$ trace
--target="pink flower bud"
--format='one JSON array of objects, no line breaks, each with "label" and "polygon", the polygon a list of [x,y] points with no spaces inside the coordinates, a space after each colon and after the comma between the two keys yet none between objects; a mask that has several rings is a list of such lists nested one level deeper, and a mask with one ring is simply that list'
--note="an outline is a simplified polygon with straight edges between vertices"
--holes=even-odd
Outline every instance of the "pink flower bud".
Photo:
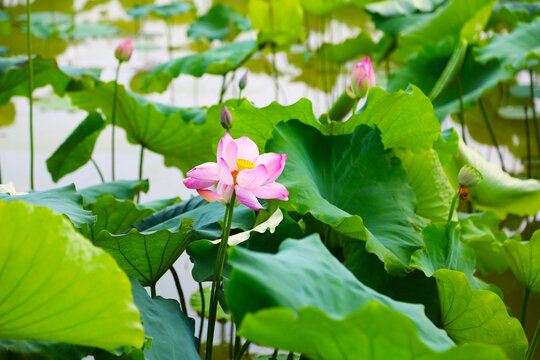
[{"label": "pink flower bud", "polygon": [[246,71],[242,77],[240,79],[238,85],[240,89],[241,90],[242,90],[246,87],[248,78],[248,71]]},{"label": "pink flower bud", "polygon": [[133,50],[132,42],[131,38],[128,38],[118,45],[115,51],[115,57],[121,62],[128,61],[131,57]]},{"label": "pink flower bud", "polygon": [[221,114],[221,123],[222,127],[226,129],[227,131],[231,129],[233,124],[233,118],[231,114],[225,106],[223,106]]},{"label": "pink flower bud", "polygon": [[375,86],[375,77],[373,68],[369,57],[366,57],[365,59],[357,63],[352,73],[351,80],[351,90],[356,98],[362,98],[366,95],[369,88]]}]

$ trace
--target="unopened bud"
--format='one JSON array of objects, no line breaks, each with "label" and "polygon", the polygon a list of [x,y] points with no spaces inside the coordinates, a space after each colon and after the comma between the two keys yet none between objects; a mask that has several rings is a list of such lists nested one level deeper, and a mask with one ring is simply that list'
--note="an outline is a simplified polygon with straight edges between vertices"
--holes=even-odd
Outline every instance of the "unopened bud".
[{"label": "unopened bud", "polygon": [[246,69],[246,71],[242,77],[240,79],[238,83],[239,89],[242,90],[246,87],[248,78],[248,72]]},{"label": "unopened bud", "polygon": [[459,173],[458,178],[459,183],[467,187],[472,187],[477,185],[483,180],[483,175],[475,168],[468,164],[466,164],[461,168]]},{"label": "unopened bud", "polygon": [[115,56],[120,62],[124,62],[129,60],[131,57],[133,50],[132,42],[131,38],[128,38],[118,45],[115,51]]},{"label": "unopened bud", "polygon": [[233,124],[233,118],[231,114],[225,106],[223,106],[221,114],[221,123],[222,127],[226,129],[227,131],[231,129]]}]

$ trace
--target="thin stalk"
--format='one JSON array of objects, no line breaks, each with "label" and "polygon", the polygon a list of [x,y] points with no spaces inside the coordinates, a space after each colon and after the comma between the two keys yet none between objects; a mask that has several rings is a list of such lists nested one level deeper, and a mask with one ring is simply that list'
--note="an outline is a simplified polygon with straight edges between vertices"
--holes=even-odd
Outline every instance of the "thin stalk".
[{"label": "thin stalk", "polygon": [[530,290],[526,288],[525,293],[523,300],[522,310],[521,321],[523,328],[525,327],[526,317],[527,309],[528,305],[528,301],[530,293]]},{"label": "thin stalk", "polygon": [[287,356],[287,360],[294,360],[294,354],[293,352],[289,352],[289,354]]},{"label": "thin stalk", "polygon": [[[166,21],[167,36],[166,34],[167,40],[167,46],[169,61],[172,60],[172,42],[171,25],[167,22]],[[169,89],[170,97],[170,101],[171,105],[174,105],[174,85],[172,80]]]},{"label": "thin stalk", "polygon": [[29,80],[28,92],[29,102],[29,126],[30,148],[30,186],[31,190],[34,190],[34,147],[33,124],[33,100],[32,95],[34,86],[33,75],[33,61],[32,56],[31,33],[31,11],[30,0],[27,0],[26,3],[27,25],[27,52],[28,58]]},{"label": "thin stalk", "polygon": [[233,359],[234,355],[234,322],[231,317],[230,327],[229,342],[229,358],[232,359]]},{"label": "thin stalk", "polygon": [[223,77],[222,84],[220,92],[219,101],[218,103],[221,104],[223,102],[223,98],[226,91],[226,75],[228,74],[224,74]]},{"label": "thin stalk", "polygon": [[462,137],[465,144],[467,144],[465,133],[465,126],[464,111],[463,96],[460,78],[459,79],[459,75],[457,79],[457,84],[458,94],[459,100],[460,110],[458,114],[461,125],[462,131]]},{"label": "thin stalk", "polygon": [[204,325],[205,313],[205,299],[203,287],[201,282],[198,282],[200,297],[201,295],[201,302],[202,308],[201,319],[198,336],[197,347],[197,352],[200,353],[200,348],[202,340],[202,334]]},{"label": "thin stalk", "polygon": [[235,360],[239,360],[241,359],[243,355],[246,351],[251,343],[250,341],[246,341],[242,346],[239,351],[236,355]]},{"label": "thin stalk", "polygon": [[90,158],[90,160],[96,169],[100,178],[102,183],[105,183],[105,180],[103,175],[98,165],[94,159],[92,158]]},{"label": "thin stalk", "polygon": [[479,98],[479,106],[486,125],[492,141],[496,149],[498,156],[500,160],[502,171],[507,171],[505,169],[503,157],[497,141],[496,138],[495,134],[490,124],[483,102],[481,98]]},{"label": "thin stalk", "polygon": [[453,214],[456,206],[456,203],[459,197],[459,188],[452,200],[451,207],[450,209],[448,218],[447,223],[450,224],[452,219]]},{"label": "thin stalk", "polygon": [[111,151],[112,158],[111,160],[112,172],[112,180],[115,181],[115,129],[116,123],[115,118],[116,114],[117,92],[118,85],[119,71],[121,66],[121,62],[119,60],[116,72],[114,86],[113,104],[112,111],[112,115],[111,119],[112,125]]},{"label": "thin stalk", "polygon": [[532,360],[534,353],[540,337],[540,320],[537,324],[537,326],[530,346],[528,351],[526,360]]},{"label": "thin stalk", "polygon": [[234,210],[234,204],[236,200],[236,194],[233,192],[230,202],[227,206],[224,219],[224,228],[218,252],[217,260],[215,265],[210,304],[209,320],[207,336],[206,353],[206,360],[211,360],[212,358],[213,341],[218,303],[218,293],[220,286],[224,263],[225,263],[226,252],[229,234],[231,229]]},{"label": "thin stalk", "polygon": [[242,97],[242,89],[239,90],[238,100],[241,101]]},{"label": "thin stalk", "polygon": [[139,180],[142,180],[143,176],[143,168],[144,150],[145,148],[142,144],[140,150],[139,168]]},{"label": "thin stalk", "polygon": [[235,336],[234,353],[235,357],[237,355],[240,350],[241,338],[236,332]]},{"label": "thin stalk", "polygon": [[357,110],[357,109],[360,99],[356,99],[353,101],[355,101],[354,103],[352,115],[355,115]]},{"label": "thin stalk", "polygon": [[524,106],[525,122],[526,144],[527,152],[527,163],[528,161],[527,168],[527,178],[531,178],[531,149],[530,136],[530,132],[528,116],[528,107],[526,105]]},{"label": "thin stalk", "polygon": [[157,296],[156,292],[156,288],[155,285],[152,285],[151,288],[151,297],[153,298]]},{"label": "thin stalk", "polygon": [[278,353],[278,349],[276,349],[278,348],[274,349],[274,351],[272,355],[272,359],[274,360],[277,359]]},{"label": "thin stalk", "polygon": [[275,101],[278,101],[279,97],[279,89],[278,74],[276,62],[276,45],[272,43],[271,47],[272,53],[272,75],[274,80],[275,92]]},{"label": "thin stalk", "polygon": [[533,122],[535,129],[536,140],[537,144],[538,155],[540,158],[540,133],[538,124],[537,117],[534,100],[534,79],[533,70],[531,69],[529,70],[530,86],[530,98],[532,113]]},{"label": "thin stalk", "polygon": [[174,279],[175,285],[176,286],[179,297],[182,312],[187,316],[188,316],[186,303],[185,298],[180,281],[178,274],[172,265],[169,269]]}]

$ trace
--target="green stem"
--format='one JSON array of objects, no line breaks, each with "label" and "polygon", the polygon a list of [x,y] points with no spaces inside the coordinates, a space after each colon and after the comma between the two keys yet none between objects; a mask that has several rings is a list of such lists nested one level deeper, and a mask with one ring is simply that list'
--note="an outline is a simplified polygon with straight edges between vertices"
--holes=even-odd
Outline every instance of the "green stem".
[{"label": "green stem", "polygon": [[535,350],[539,340],[540,334],[540,320],[537,324],[537,326],[530,346],[528,351],[526,360],[532,360]]},{"label": "green stem", "polygon": [[121,66],[121,62],[119,60],[116,72],[114,86],[113,104],[112,111],[111,121],[112,125],[112,137],[111,144],[112,166],[112,180],[115,181],[115,129],[116,123],[115,118],[116,114],[117,92],[118,85],[119,71]]},{"label": "green stem", "polygon": [[241,101],[242,97],[242,89],[240,89],[239,92],[238,100]]},{"label": "green stem", "polygon": [[355,99],[354,102],[353,111],[352,115],[355,115],[357,110],[357,105],[358,107],[359,101],[361,99]]},{"label": "green stem", "polygon": [[277,359],[278,353],[278,349],[276,349],[278,348],[274,349],[274,351],[272,355],[272,359],[275,360]]},{"label": "green stem", "polygon": [[458,190],[452,200],[452,201],[449,213],[448,220],[447,219],[448,224],[450,224],[452,219],[455,208],[456,207],[456,203],[459,197],[459,188]]},{"label": "green stem", "polygon": [[224,227],[216,261],[214,271],[214,278],[212,284],[208,329],[207,335],[206,356],[206,360],[212,360],[212,354],[214,333],[218,303],[218,293],[220,286],[223,269],[225,261],[228,240],[232,224],[234,210],[234,206],[236,199],[236,194],[233,192],[230,202],[227,206],[224,219]]},{"label": "green stem", "polygon": [[251,343],[250,341],[246,341],[242,346],[239,351],[236,355],[235,360],[239,360],[241,359],[243,355],[246,351]]},{"label": "green stem", "polygon": [[231,316],[230,326],[229,343],[229,358],[232,359],[234,358],[234,322],[232,318],[232,313]]},{"label": "green stem", "polygon": [[523,327],[525,327],[526,317],[527,309],[528,305],[528,301],[530,293],[530,290],[528,289],[525,290],[525,296],[524,294],[522,309],[521,322]]},{"label": "green stem", "polygon": [[333,104],[328,113],[330,120],[341,121],[349,112],[353,108],[355,100],[348,95],[346,91],[343,91],[334,104]]},{"label": "green stem", "polygon": [[529,70],[530,86],[530,98],[532,113],[533,122],[535,129],[536,142],[537,142],[538,155],[540,158],[540,133],[538,124],[537,117],[534,100],[534,81],[533,70],[531,69]]},{"label": "green stem", "polygon": [[462,131],[462,137],[465,144],[467,144],[465,132],[465,126],[464,111],[463,96],[460,78],[458,76],[457,80],[457,84],[458,94],[459,100],[460,110],[458,114],[460,120]]},{"label": "green stem", "polygon": [[226,91],[226,78],[227,74],[224,74],[223,77],[222,84],[220,92],[219,101],[218,103],[221,104],[223,102],[223,98]]},{"label": "green stem", "polygon": [[479,106],[486,125],[492,141],[496,149],[498,156],[500,160],[502,171],[507,171],[505,169],[503,157],[497,141],[496,138],[495,134],[490,124],[483,102],[481,98],[479,98]]},{"label": "green stem", "polygon": [[202,311],[201,316],[201,320],[199,328],[198,338],[197,345],[197,352],[200,353],[200,348],[202,340],[202,334],[204,325],[205,315],[205,301],[204,290],[201,282],[198,282],[200,297],[201,295],[201,302],[202,308],[201,306]]},{"label": "green stem", "polygon": [[239,337],[237,332],[235,335],[234,353],[234,356],[236,356],[240,350],[241,339],[240,335]]},{"label": "green stem", "polygon": [[157,296],[156,292],[156,288],[155,285],[152,285],[151,288],[151,297],[153,298]]},{"label": "green stem", "polygon": [[33,75],[33,61],[32,56],[31,33],[31,11],[30,0],[27,0],[26,3],[27,25],[27,52],[28,58],[29,80],[28,92],[29,102],[29,125],[30,147],[30,186],[31,190],[34,190],[34,152],[33,119],[33,100],[32,95],[34,86]]},{"label": "green stem", "polygon": [[524,107],[525,121],[526,144],[527,154],[527,178],[531,178],[531,149],[530,136],[530,132],[528,116],[528,107],[525,105]]},{"label": "green stem", "polygon": [[287,360],[294,360],[294,354],[293,352],[289,352],[289,354],[287,356]]},{"label": "green stem", "polygon": [[141,145],[140,151],[139,168],[139,180],[142,180],[143,176],[143,165],[144,153],[144,149],[145,149],[143,145]]},{"label": "green stem", "polygon": [[98,165],[94,159],[92,158],[90,158],[90,160],[96,169],[100,178],[102,183],[105,183],[105,180],[103,175]]},{"label": "green stem", "polygon": [[175,285],[176,286],[179,297],[182,312],[187,316],[188,316],[186,303],[185,298],[180,281],[178,274],[172,265],[169,269],[174,279]]},{"label": "green stem", "polygon": [[274,81],[275,89],[275,101],[278,101],[279,95],[279,89],[278,74],[276,62],[276,45],[272,43],[271,47],[272,53],[272,73]]}]

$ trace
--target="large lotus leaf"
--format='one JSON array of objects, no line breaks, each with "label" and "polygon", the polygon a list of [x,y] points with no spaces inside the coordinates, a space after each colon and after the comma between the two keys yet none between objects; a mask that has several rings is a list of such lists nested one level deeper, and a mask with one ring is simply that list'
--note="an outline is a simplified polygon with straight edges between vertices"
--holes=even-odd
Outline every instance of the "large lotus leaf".
[{"label": "large lotus leaf", "polygon": [[459,344],[464,343],[471,343],[496,344],[503,348],[509,359],[523,359],[528,346],[526,335],[518,320],[509,316],[504,303],[495,293],[485,290],[472,290],[465,274],[457,271],[443,269],[435,272],[434,276],[437,280],[444,328],[450,337]]},{"label": "large lotus leaf", "polygon": [[125,271],[128,276],[137,278],[145,286],[154,286],[161,277],[170,268],[183,252],[186,248],[191,240],[193,230],[192,223],[193,219],[183,219],[177,231],[173,232],[168,230],[164,230],[148,232],[139,232],[135,227],[127,233],[119,235],[115,235],[106,230],[102,230],[94,241],[94,244],[104,249],[112,255],[120,267]]},{"label": "large lotus leaf", "polygon": [[238,68],[258,50],[257,42],[253,40],[246,40],[229,43],[217,48],[213,48],[203,53],[190,55],[168,61],[157,66],[141,80],[140,89],[145,92],[164,92],[173,79],[183,74],[200,77],[206,73],[209,74],[222,75]]},{"label": "large lotus leaf", "polygon": [[145,329],[145,333],[147,337],[152,338],[152,347],[144,349],[144,358],[148,360],[159,360],[163,359],[178,360],[195,360],[200,358],[195,346],[194,331],[194,324],[192,319],[187,317],[182,313],[179,303],[175,300],[160,297],[150,298],[145,289],[141,286],[137,280],[132,278],[131,281],[134,302],[139,309]]},{"label": "large lotus leaf", "polygon": [[249,0],[249,4],[248,15],[254,29],[259,31],[258,38],[258,43],[272,43],[280,49],[287,49],[294,43],[303,41],[306,36],[303,26],[303,11],[298,0]]},{"label": "large lotus leaf", "polygon": [[11,360],[55,360],[59,359],[66,360],[80,360],[91,354],[92,349],[84,347],[69,344],[52,342],[17,340],[0,340],[0,358]]},{"label": "large lotus leaf", "polygon": [[445,165],[445,170],[453,186],[457,188],[457,176],[460,168],[465,164],[469,164],[479,170],[483,176],[482,182],[476,186],[469,189],[470,199],[476,202],[477,207],[482,210],[492,210],[501,218],[505,218],[508,213],[524,216],[525,215],[534,216],[540,209],[540,181],[532,179],[523,180],[512,176],[502,170],[499,165],[485,160],[481,154],[476,150],[460,141],[458,154],[455,154],[455,159]]},{"label": "large lotus leaf", "polygon": [[98,38],[111,37],[117,35],[121,30],[117,27],[107,23],[79,23],[69,29],[71,30],[61,37],[67,40],[83,40],[91,38]]},{"label": "large lotus leaf", "polygon": [[414,229],[413,224],[417,221],[415,213],[416,203],[414,193],[407,183],[407,177],[397,157],[388,157],[383,147],[379,130],[360,124],[352,135],[324,136],[316,129],[296,121],[278,124],[274,132],[274,137],[267,142],[266,150],[288,155],[287,164],[279,180],[290,191],[289,200],[283,205],[303,215],[309,213],[318,220],[328,225],[341,234],[367,242],[366,250],[377,255],[385,264],[385,268],[392,274],[402,274],[408,270],[409,258],[414,251],[422,246],[421,239]]},{"label": "large lotus leaf", "polygon": [[387,0],[385,1],[371,3],[366,6],[366,10],[371,13],[384,17],[392,17],[404,15],[410,15],[419,12],[431,12],[437,9],[437,7],[444,3],[445,0]]},{"label": "large lotus leaf", "polygon": [[[278,254],[271,254],[251,251],[240,247],[233,247],[229,254],[229,262],[233,268],[225,291],[230,308],[238,325],[243,323],[244,319],[249,319],[250,314],[265,309],[276,307],[285,307],[298,314],[305,307],[314,307],[334,319],[343,319],[371,301],[375,300],[408,317],[413,323],[422,342],[437,351],[444,351],[453,345],[444,331],[440,330],[426,317],[422,306],[399,302],[380,294],[359,282],[326,248],[320,240],[318,235],[314,234],[301,240],[286,239],[280,246]],[[320,332],[329,335],[326,331]]]},{"label": "large lotus leaf", "polygon": [[139,5],[126,11],[129,15],[136,19],[144,17],[151,15],[161,18],[169,18],[176,15],[182,15],[190,11],[196,10],[192,4],[185,2],[174,2],[174,3],[163,5]]},{"label": "large lotus leaf", "polygon": [[147,193],[149,188],[149,183],[147,179],[143,180],[118,180],[104,183],[77,190],[77,193],[82,195],[84,206],[95,202],[98,198],[104,195],[109,194],[113,195],[116,199],[121,200],[133,199],[138,194],[141,192]]},{"label": "large lotus leaf", "polygon": [[142,209],[152,209],[156,211],[159,211],[164,209],[165,208],[178,203],[182,200],[178,197],[172,197],[174,198],[170,198],[154,200],[139,204],[137,205]]},{"label": "large lotus leaf", "polygon": [[101,132],[105,127],[105,122],[100,114],[94,112],[89,114],[70,135],[47,161],[47,168],[53,179],[56,182],[64,176],[78,169],[87,163],[90,159],[93,152],[96,141]]},{"label": "large lotus leaf", "polygon": [[[203,294],[206,300],[204,304],[205,305],[204,312],[204,316],[203,314],[201,294],[200,291],[197,291],[192,294],[190,298],[190,304],[192,309],[201,317],[202,315],[208,319],[210,312],[210,305],[209,300],[211,297],[211,286],[205,286],[203,289]],[[218,306],[216,316],[216,321],[221,322],[228,322],[231,318],[230,314],[226,313],[221,306],[221,305],[218,301]]]},{"label": "large lotus leaf", "polygon": [[[322,61],[340,65],[357,58],[362,55],[370,55],[374,50],[375,44],[371,36],[368,32],[360,32],[356,37],[347,39],[342,42],[337,44],[331,43],[324,43],[315,53],[316,58]],[[326,65],[327,69],[330,65]]]},{"label": "large lotus leaf", "polygon": [[81,195],[76,191],[75,186],[72,184],[59,188],[34,192],[22,195],[9,195],[0,193],[0,200],[7,201],[11,201],[15,200],[28,202],[36,205],[50,208],[54,210],[55,212],[66,215],[77,228],[81,227],[86,224],[91,225],[95,219],[91,212],[83,209],[83,200]]},{"label": "large lotus leaf", "polygon": [[444,222],[448,217],[453,196],[455,192],[447,178],[436,151],[432,149],[421,153],[417,153],[407,150],[396,149],[396,154],[402,162],[402,166],[406,171],[409,185],[415,193],[418,204],[416,211],[417,214],[435,222]]},{"label": "large lotus leaf", "polygon": [[540,13],[540,4],[536,2],[526,3],[528,2],[507,1],[503,1],[495,4],[490,22],[490,24],[497,26],[501,22],[505,23],[513,28],[518,22],[528,23],[534,20]]},{"label": "large lotus leaf", "polygon": [[119,234],[129,229],[135,224],[154,213],[155,211],[149,208],[145,209],[141,208],[131,200],[119,201],[112,194],[107,194],[97,199],[96,202],[90,204],[86,207],[91,210],[96,217],[96,221],[91,228],[91,232],[88,236],[90,240],[96,239],[102,230],[106,230],[113,234]]},{"label": "large lotus leaf", "polygon": [[0,292],[0,337],[6,339],[21,339],[45,341],[56,341],[112,349],[126,345],[141,347],[145,338],[138,312],[132,302],[129,280],[110,256],[94,246],[74,230],[68,220],[49,209],[22,202],[10,202],[0,201],[0,217],[2,236],[0,256],[0,278],[2,285]]},{"label": "large lotus leaf", "polygon": [[351,134],[359,124],[364,124],[381,129],[381,140],[386,149],[399,147],[418,152],[430,150],[435,140],[439,137],[440,129],[440,124],[433,113],[433,108],[428,98],[417,88],[413,86],[411,91],[399,91],[392,93],[387,92],[379,88],[370,88],[366,107],[359,113],[354,115],[346,122],[330,124],[330,134]]},{"label": "large lotus leaf", "polygon": [[499,60],[504,67],[511,67],[517,70],[523,69],[528,59],[533,59],[540,60],[540,38],[538,35],[540,32],[540,18],[537,19],[528,24],[518,24],[513,32],[507,35],[502,35],[496,34],[487,46],[477,49],[476,56],[480,62],[485,63],[491,59],[495,58]]},{"label": "large lotus leaf", "polygon": [[540,231],[536,231],[529,242],[522,242],[515,240],[506,240],[504,243],[504,249],[508,257],[508,263],[512,271],[522,286],[532,292],[540,292],[540,263],[538,260],[540,257]]},{"label": "large lotus leaf", "polygon": [[443,352],[433,351],[420,340],[412,321],[404,315],[376,301],[372,301],[342,319],[336,319],[313,307],[303,307],[298,310],[298,315],[291,309],[280,307],[262,310],[254,314],[247,314],[238,332],[243,336],[265,346],[299,352],[315,360],[342,360],[351,359],[351,354],[358,359],[386,360],[391,359],[453,360],[482,359],[487,360],[508,359],[499,347],[480,344],[469,344],[451,348]]},{"label": "large lotus leaf", "polygon": [[[210,203],[198,196],[170,206],[149,216],[134,226],[139,230],[146,232],[157,231],[165,229],[173,232],[178,231],[184,219],[193,219],[193,239],[217,239],[221,235],[224,216],[226,207],[218,202]],[[251,229],[254,223],[254,212],[242,204],[234,210],[232,225],[231,229],[241,229],[246,230]]]},{"label": "large lotus leaf", "polygon": [[191,24],[187,32],[188,36],[194,39],[199,40],[206,37],[209,41],[218,40],[223,40],[228,36],[234,37],[237,34],[242,31],[251,30],[251,24],[249,20],[236,12],[228,6],[221,4],[216,4],[204,15]]},{"label": "large lotus leaf", "polygon": [[[59,68],[54,59],[44,59],[40,56],[36,56],[33,60],[34,74],[34,89],[46,86],[51,85],[56,93],[61,96],[65,93],[68,87],[92,86],[99,76],[94,70],[88,69],[77,69],[77,73],[70,72],[69,69],[63,69]],[[27,58],[0,58],[0,105],[7,103],[12,96],[28,96],[28,73],[29,71]]]},{"label": "large lotus leaf", "polygon": [[[166,165],[178,167],[185,172],[202,162],[215,161],[215,154],[212,148],[214,141],[222,131],[219,121],[215,123],[208,121],[198,124],[183,117],[185,110],[175,107],[152,102],[147,100],[143,97],[126,91],[123,86],[118,86],[116,110],[116,124],[125,130],[129,141],[134,144],[139,144],[152,151],[164,156]],[[106,119],[110,124],[112,115],[112,99],[114,92],[114,83],[111,82],[86,91],[70,92],[70,96],[74,105],[87,111],[101,109]],[[193,112],[188,114],[192,116]]]},{"label": "large lotus leaf", "polygon": [[482,214],[460,214],[461,232],[461,240],[475,251],[477,262],[476,267],[484,274],[488,274],[494,271],[502,273],[507,269],[508,263],[505,252],[502,245],[508,237],[504,231],[498,231],[499,222],[497,216],[494,212],[489,211]]},{"label": "large lotus leaf", "polygon": [[336,9],[350,2],[350,0],[299,0],[300,4],[305,11],[309,13],[321,16],[326,15],[330,13]]}]

